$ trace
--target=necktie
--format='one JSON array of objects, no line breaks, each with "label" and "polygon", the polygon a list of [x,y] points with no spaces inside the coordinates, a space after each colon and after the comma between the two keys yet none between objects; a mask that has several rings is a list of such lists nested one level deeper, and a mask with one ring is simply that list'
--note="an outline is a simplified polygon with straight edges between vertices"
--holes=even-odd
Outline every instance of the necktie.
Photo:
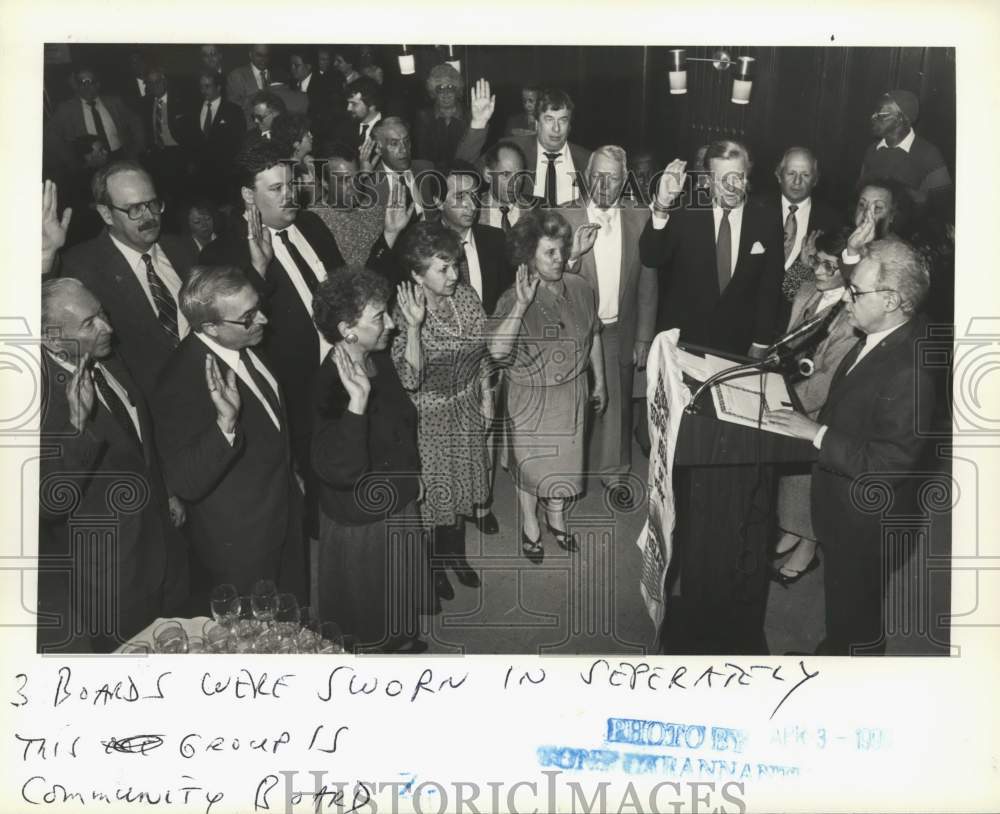
[{"label": "necktie", "polygon": [[396,177],[397,184],[402,187],[403,205],[405,208],[409,208],[413,203],[413,196],[407,181],[407,177],[402,173],[398,173]]},{"label": "necktie", "polygon": [[134,423],[124,404],[107,380],[100,366],[96,365],[92,369],[92,378],[105,404],[112,415],[133,442],[142,446]]},{"label": "necktie", "polygon": [[792,204],[789,207],[789,213],[784,222],[784,258],[787,261],[791,254],[794,247],[797,233],[797,221],[794,215],[798,209],[798,205]]},{"label": "necktie", "polygon": [[163,102],[162,98],[155,99],[154,118],[154,141],[157,148],[162,148],[164,145],[162,134],[163,116]]},{"label": "necktie", "polygon": [[363,146],[367,139],[367,134],[370,126],[369,124],[362,124],[360,127],[360,142]]},{"label": "necktie", "polygon": [[865,345],[867,337],[861,337],[846,355],[839,366],[831,383],[831,390],[833,383],[845,377],[856,362]]},{"label": "necktie", "polygon": [[546,172],[545,202],[546,206],[555,207],[557,204],[557,190],[555,161],[560,157],[561,153],[551,152],[545,152],[544,154],[548,162]]},{"label": "necktie", "polygon": [[512,227],[508,214],[510,210],[510,206],[502,205],[499,207],[501,214],[501,228],[505,234],[509,232]]},{"label": "necktie", "polygon": [[270,86],[269,77],[269,72],[266,68],[259,73],[261,73],[262,89],[266,89]]},{"label": "necktie", "polygon": [[208,137],[212,124],[212,103],[209,101],[205,101],[205,107],[203,125],[202,130],[204,135]]},{"label": "necktie", "polygon": [[149,254],[144,254],[140,256],[146,267],[147,280],[156,306],[158,321],[171,340],[173,347],[179,343],[179,336],[177,316],[177,305],[172,295],[156,272]]},{"label": "necktie", "polygon": [[720,295],[723,294],[730,280],[731,274],[731,256],[732,252],[731,235],[731,228],[729,220],[730,209],[722,208],[722,219],[720,223],[716,247],[717,277]]},{"label": "necktie", "polygon": [[463,240],[461,246],[461,251],[459,257],[459,270],[461,282],[467,285],[471,285],[471,280],[466,252],[467,240]]},{"label": "necktie", "polygon": [[260,392],[271,408],[278,419],[279,423],[281,422],[281,414],[280,401],[278,396],[274,389],[254,363],[247,349],[245,348],[240,350],[240,359],[247,372]]},{"label": "necktie", "polygon": [[298,249],[291,241],[286,230],[282,230],[277,233],[299,271],[311,294],[314,294],[319,282],[313,270],[302,255]]},{"label": "necktie", "polygon": [[90,106],[97,136],[110,146],[102,118],[94,100],[86,102]]}]

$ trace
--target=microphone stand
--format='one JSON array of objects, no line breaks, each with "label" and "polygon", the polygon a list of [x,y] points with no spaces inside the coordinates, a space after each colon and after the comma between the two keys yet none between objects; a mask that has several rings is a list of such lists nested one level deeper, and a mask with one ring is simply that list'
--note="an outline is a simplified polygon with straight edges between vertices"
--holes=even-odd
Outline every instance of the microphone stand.
[{"label": "microphone stand", "polygon": [[757,373],[773,371],[780,369],[784,362],[784,357],[776,352],[772,352],[763,359],[757,360],[720,371],[707,379],[694,393],[691,400],[685,409],[686,413],[695,414],[699,412],[698,401],[702,394],[714,385],[733,379],[749,376]]}]

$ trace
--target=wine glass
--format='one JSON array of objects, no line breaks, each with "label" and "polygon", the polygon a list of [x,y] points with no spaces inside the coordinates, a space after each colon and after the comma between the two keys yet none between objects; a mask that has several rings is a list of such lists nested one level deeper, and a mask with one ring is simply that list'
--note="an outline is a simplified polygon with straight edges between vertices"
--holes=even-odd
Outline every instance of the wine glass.
[{"label": "wine glass", "polygon": [[153,650],[158,653],[170,654],[187,653],[189,644],[187,635],[180,623],[172,620],[168,620],[159,625],[153,632]]},{"label": "wine glass", "polygon": [[277,602],[277,588],[273,580],[261,579],[255,583],[251,597],[252,616],[260,622],[269,623],[274,620]]},{"label": "wine glass", "polygon": [[222,584],[213,589],[210,600],[211,613],[217,623],[230,631],[240,618],[241,608],[241,599],[235,586],[231,584]]},{"label": "wine glass", "polygon": [[232,632],[231,628],[215,621],[209,620],[204,624],[202,635],[205,641],[206,650],[213,653],[225,653],[229,651]]},{"label": "wine glass", "polygon": [[295,637],[298,633],[300,625],[300,609],[295,595],[291,593],[281,593],[277,595],[274,620],[274,624],[279,640],[283,640],[290,637]]},{"label": "wine glass", "polygon": [[344,636],[340,627],[334,622],[320,622],[318,632],[321,639],[318,645],[316,652],[321,654],[344,653]]}]

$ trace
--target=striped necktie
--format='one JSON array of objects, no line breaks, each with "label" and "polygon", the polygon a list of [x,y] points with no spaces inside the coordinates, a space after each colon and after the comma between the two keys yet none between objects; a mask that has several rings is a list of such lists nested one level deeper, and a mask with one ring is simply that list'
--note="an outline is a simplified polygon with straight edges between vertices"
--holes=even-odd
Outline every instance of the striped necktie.
[{"label": "striped necktie", "polygon": [[146,268],[147,279],[156,308],[158,321],[171,340],[173,347],[179,343],[179,336],[177,310],[177,304],[169,290],[155,271],[150,254],[144,252],[141,256]]}]

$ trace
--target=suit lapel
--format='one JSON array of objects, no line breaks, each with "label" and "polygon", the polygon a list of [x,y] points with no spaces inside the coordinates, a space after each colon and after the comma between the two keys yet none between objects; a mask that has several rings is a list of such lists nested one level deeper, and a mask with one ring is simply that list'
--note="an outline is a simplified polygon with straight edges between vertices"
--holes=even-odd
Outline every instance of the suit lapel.
[{"label": "suit lapel", "polygon": [[[163,334],[152,308],[134,272],[129,266],[125,258],[115,246],[106,230],[102,237],[103,262],[110,273],[110,278],[117,293],[125,304],[137,314],[142,313],[144,322],[148,317],[156,326],[159,334]],[[165,335],[157,338],[165,340]]]},{"label": "suit lapel", "polygon": [[[153,465],[149,443],[152,431],[150,420],[143,401],[138,389],[124,365],[117,356],[111,356],[106,360],[102,360],[102,364],[125,390],[128,394],[130,402],[135,408],[139,418],[139,425],[141,436],[141,449],[143,457],[148,465]],[[129,439],[130,443],[134,443],[134,439],[122,429],[121,435]],[[114,420],[114,424],[118,428],[118,421]]]},{"label": "suit lapel", "polygon": [[637,271],[639,265],[637,256],[640,231],[638,227],[639,218],[637,210],[623,205],[620,210],[620,218],[622,243],[621,260],[621,274],[619,288],[619,314],[623,314],[626,294]]},{"label": "suit lapel", "polygon": [[826,408],[832,407],[846,394],[860,387],[865,387],[870,381],[873,374],[879,374],[882,361],[898,346],[909,341],[913,332],[912,321],[900,327],[883,340],[860,360],[848,374],[851,362],[851,354],[846,355],[837,371],[831,384]]},{"label": "suit lapel", "polygon": [[753,211],[745,202],[743,209],[740,238],[737,259],[733,274],[733,280],[738,276],[743,268],[745,258],[749,257],[749,253],[752,247],[756,230]]}]

